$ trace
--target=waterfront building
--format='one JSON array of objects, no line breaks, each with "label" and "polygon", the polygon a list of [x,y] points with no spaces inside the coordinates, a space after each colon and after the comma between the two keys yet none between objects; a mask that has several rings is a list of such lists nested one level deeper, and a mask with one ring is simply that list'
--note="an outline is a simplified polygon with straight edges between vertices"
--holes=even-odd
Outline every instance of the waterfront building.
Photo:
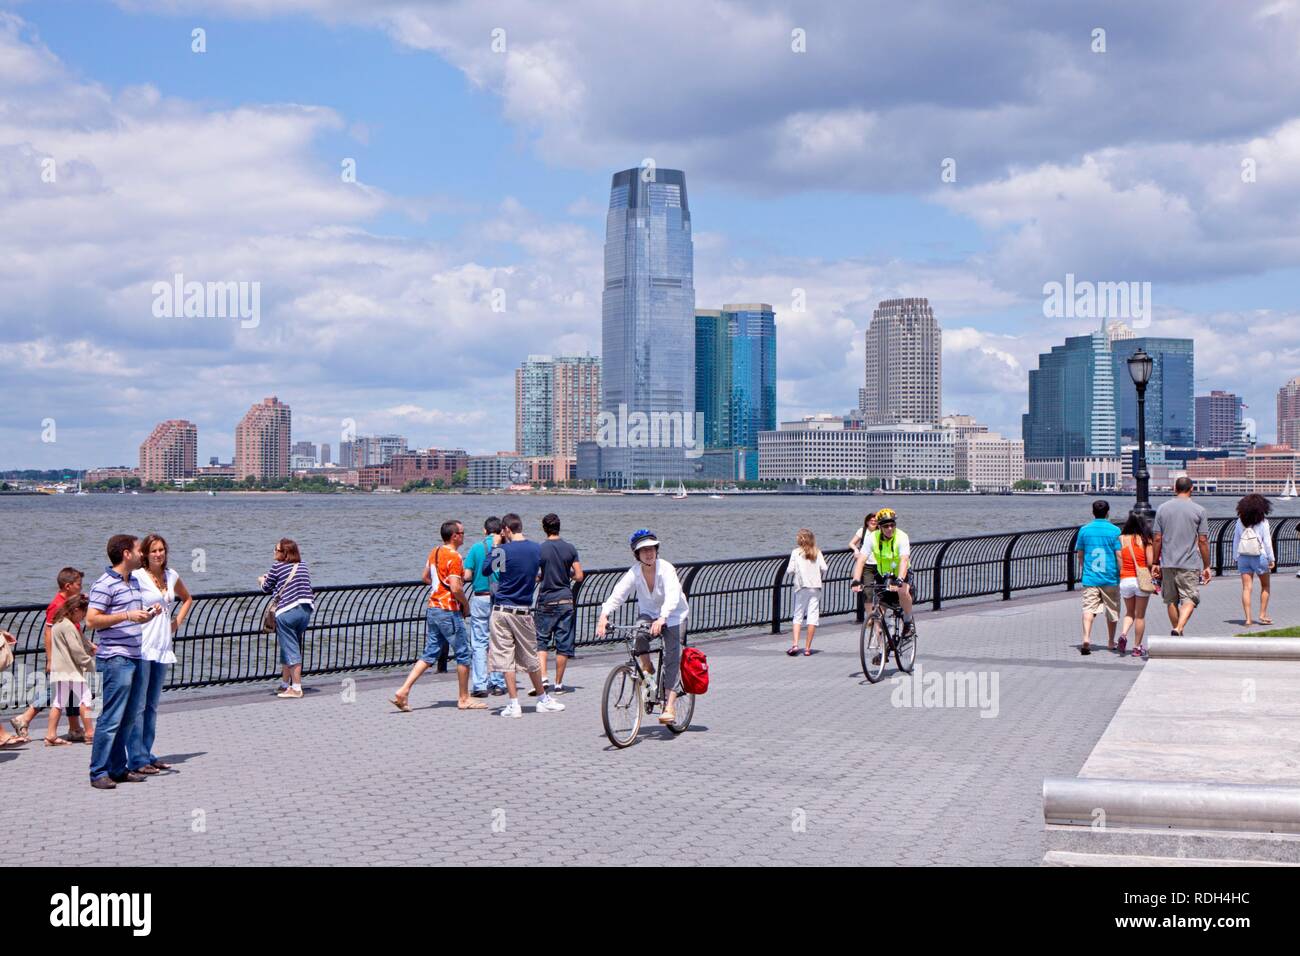
[{"label": "waterfront building", "polygon": [[112,481],[116,482],[128,479],[141,477],[140,469],[128,466],[106,466],[88,470],[83,480],[85,484],[93,484],[106,481]]},{"label": "waterfront building", "polygon": [[577,442],[594,440],[601,399],[601,359],[586,355],[530,355],[515,372],[516,424],[516,452],[527,457],[575,457]]},{"label": "waterfront building", "polygon": [[139,473],[143,482],[170,483],[193,477],[197,468],[197,426],[190,421],[172,419],[158,424],[139,447]]},{"label": "waterfront building", "polygon": [[1244,406],[1241,398],[1232,392],[1212,390],[1208,395],[1195,396],[1195,446],[1210,448],[1226,448],[1240,443],[1242,427],[1242,410]]},{"label": "waterfront building", "polygon": [[331,447],[329,443],[322,443],[320,447],[319,462],[322,467],[327,466],[331,464]]},{"label": "waterfront building", "polygon": [[529,482],[542,484],[549,483],[561,483],[575,480],[577,472],[577,458],[554,454],[553,456],[529,456],[524,459],[529,469]]},{"label": "waterfront building", "polygon": [[1127,359],[1141,347],[1154,359],[1145,395],[1146,437],[1148,441],[1180,446],[1190,446],[1196,443],[1194,380],[1194,344],[1192,339],[1145,336],[1135,336],[1111,342],[1119,440],[1137,440],[1137,394],[1127,367]]},{"label": "waterfront building", "polygon": [[291,407],[272,396],[252,406],[236,427],[234,467],[239,480],[251,477],[259,480],[288,477],[290,472],[291,422]]},{"label": "waterfront building", "polygon": [[317,468],[317,462],[314,456],[303,454],[291,454],[290,459],[290,468],[291,472],[299,472],[311,470]]},{"label": "waterfront building", "polygon": [[988,431],[983,425],[981,430],[955,434],[955,478],[969,481],[973,489],[980,491],[1007,491],[1025,477],[1024,443],[1020,440],[1005,439],[998,433]]},{"label": "waterfront building", "polygon": [[1066,459],[1059,457],[1035,458],[1026,457],[1024,464],[1024,479],[1039,481],[1060,490],[1087,491],[1091,492],[1118,490],[1122,484],[1122,460],[1118,455],[1108,456],[1089,456],[1069,457],[1067,478]]},{"label": "waterfront building", "polygon": [[[776,335],[774,309],[768,303],[725,304],[721,310],[695,310],[695,390],[697,419],[701,422],[705,450],[737,449],[757,452],[758,433],[776,428]],[[745,457],[748,473],[739,477],[757,479],[757,458],[756,454]]]},{"label": "waterfront building", "polygon": [[514,484],[525,484],[529,482],[531,474],[530,466],[525,458],[513,452],[502,451],[492,455],[483,455],[469,456],[467,461],[468,487],[472,489],[485,490],[498,490],[507,488]]},{"label": "waterfront building", "polygon": [[959,441],[972,435],[985,434],[989,433],[988,426],[977,421],[973,416],[961,414],[952,414],[942,418],[939,423],[942,427],[953,429],[957,440]]},{"label": "waterfront building", "polygon": [[1289,481],[1300,483],[1300,450],[1284,444],[1259,446],[1248,451],[1243,456],[1212,459],[1191,459],[1186,462],[1186,472],[1197,491],[1240,495],[1255,493],[1280,496]]},{"label": "waterfront building", "polygon": [[761,432],[759,436],[758,479],[802,483],[815,478],[878,478],[886,488],[898,487],[904,478],[937,483],[955,479],[955,431],[932,423],[904,423],[860,426],[854,418],[823,413],[795,421],[781,423],[776,430]]},{"label": "waterfront building", "polygon": [[310,458],[314,464],[318,459],[318,454],[317,447],[314,443],[307,441],[301,441],[293,444],[291,451],[291,457]]},{"label": "waterfront building", "polygon": [[867,424],[888,424],[905,422],[926,423],[939,421],[942,389],[942,333],[927,298],[902,298],[881,301],[876,308],[865,336],[865,390],[862,407]]},{"label": "waterfront building", "polygon": [[[602,309],[602,412],[609,416],[659,418],[689,428],[691,445],[703,439],[693,435],[696,408],[695,387],[693,244],[687,190],[683,171],[652,167],[625,169],[613,174],[606,223]],[[638,479],[675,480],[694,476],[685,439],[669,443],[634,443],[621,438],[616,441],[600,440],[594,448],[579,452],[579,465],[595,471],[579,473],[609,487],[631,487]]]},{"label": "waterfront building", "polygon": [[388,464],[395,455],[404,453],[408,450],[406,437],[394,434],[371,436],[357,436],[352,443],[352,461],[343,467],[363,467],[375,465]]},{"label": "waterfront building", "polygon": [[1300,449],[1300,377],[1291,379],[1278,390],[1276,408],[1277,434],[1278,444],[1287,445],[1295,449]]},{"label": "waterfront building", "polygon": [[[1098,331],[1087,335],[1071,337],[1039,356],[1038,367],[1028,372],[1028,412],[1022,416],[1022,434],[1026,459],[1117,458],[1119,445],[1116,432],[1115,391],[1115,363],[1106,333]],[[1125,368],[1124,381],[1131,381]]]}]

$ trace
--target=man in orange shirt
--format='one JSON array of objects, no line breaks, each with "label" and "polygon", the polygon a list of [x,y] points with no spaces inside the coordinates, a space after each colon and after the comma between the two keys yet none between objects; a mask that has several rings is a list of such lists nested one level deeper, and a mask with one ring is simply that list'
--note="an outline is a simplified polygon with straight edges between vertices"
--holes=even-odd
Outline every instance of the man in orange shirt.
[{"label": "man in orange shirt", "polygon": [[471,697],[469,687],[472,653],[464,620],[469,614],[470,604],[463,588],[464,565],[457,549],[463,544],[464,531],[462,522],[448,519],[440,528],[442,544],[429,553],[422,578],[425,583],[432,585],[426,612],[427,634],[424,650],[413,666],[404,683],[391,700],[400,711],[410,712],[409,694],[419,677],[437,662],[440,653],[453,652],[457,661],[458,691],[458,709],[463,710],[486,709],[486,703]]}]

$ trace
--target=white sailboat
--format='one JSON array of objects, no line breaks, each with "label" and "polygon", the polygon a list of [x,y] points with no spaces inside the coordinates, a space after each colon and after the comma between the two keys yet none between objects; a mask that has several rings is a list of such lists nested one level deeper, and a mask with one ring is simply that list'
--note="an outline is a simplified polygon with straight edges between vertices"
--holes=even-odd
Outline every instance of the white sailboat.
[{"label": "white sailboat", "polygon": [[679,487],[677,493],[672,496],[674,500],[683,500],[687,498],[686,490],[683,482],[679,480]]},{"label": "white sailboat", "polygon": [[1290,500],[1297,497],[1297,487],[1294,478],[1289,478],[1285,487],[1281,495],[1277,500],[1284,501]]}]

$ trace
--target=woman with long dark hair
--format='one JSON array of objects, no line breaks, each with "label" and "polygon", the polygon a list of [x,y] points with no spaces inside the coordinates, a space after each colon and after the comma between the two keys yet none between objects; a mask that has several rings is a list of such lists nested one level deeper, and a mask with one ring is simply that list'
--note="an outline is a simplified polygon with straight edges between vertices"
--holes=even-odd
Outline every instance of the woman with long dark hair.
[{"label": "woman with long dark hair", "polygon": [[263,593],[274,593],[276,631],[282,668],[282,677],[278,697],[286,699],[301,698],[302,642],[313,612],[314,598],[308,567],[302,559],[299,547],[294,540],[283,538],[275,547],[273,564],[267,573],[257,580]]},{"label": "woman with long dark hair", "polygon": [[[127,743],[128,768],[135,773],[152,775],[171,768],[153,753],[159,700],[169,666],[176,661],[172,641],[188,615],[194,600],[177,572],[168,566],[169,545],[161,535],[152,532],[142,540],[141,551],[145,564],[133,572],[145,609],[160,605],[161,611],[142,625],[141,636],[142,677],[146,688],[142,700],[142,710],[137,716]],[[180,609],[173,617],[179,601]]]},{"label": "woman with long dark hair", "polygon": [[1273,622],[1267,613],[1270,595],[1270,575],[1275,566],[1275,557],[1268,517],[1273,505],[1262,495],[1253,492],[1240,499],[1236,508],[1238,518],[1234,530],[1232,551],[1242,582],[1242,603],[1246,626],[1252,625],[1251,614],[1253,579],[1258,576],[1260,584],[1260,611],[1258,623],[1270,626]]},{"label": "woman with long dark hair", "polygon": [[1133,628],[1135,637],[1133,651],[1134,657],[1145,657],[1146,651],[1143,645],[1147,605],[1154,591],[1143,591],[1143,584],[1150,586],[1150,569],[1153,564],[1153,551],[1150,532],[1144,517],[1130,511],[1121,531],[1119,595],[1124,604],[1124,614],[1117,648],[1121,657],[1126,651],[1128,631]]}]

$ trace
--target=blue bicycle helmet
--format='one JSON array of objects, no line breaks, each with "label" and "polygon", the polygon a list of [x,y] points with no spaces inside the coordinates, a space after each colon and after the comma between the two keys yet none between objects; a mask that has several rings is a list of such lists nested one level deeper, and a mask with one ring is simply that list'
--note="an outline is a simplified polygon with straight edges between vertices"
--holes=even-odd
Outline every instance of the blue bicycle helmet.
[{"label": "blue bicycle helmet", "polygon": [[644,547],[659,547],[659,542],[652,531],[648,529],[639,529],[631,534],[629,541],[631,549],[634,554]]}]

